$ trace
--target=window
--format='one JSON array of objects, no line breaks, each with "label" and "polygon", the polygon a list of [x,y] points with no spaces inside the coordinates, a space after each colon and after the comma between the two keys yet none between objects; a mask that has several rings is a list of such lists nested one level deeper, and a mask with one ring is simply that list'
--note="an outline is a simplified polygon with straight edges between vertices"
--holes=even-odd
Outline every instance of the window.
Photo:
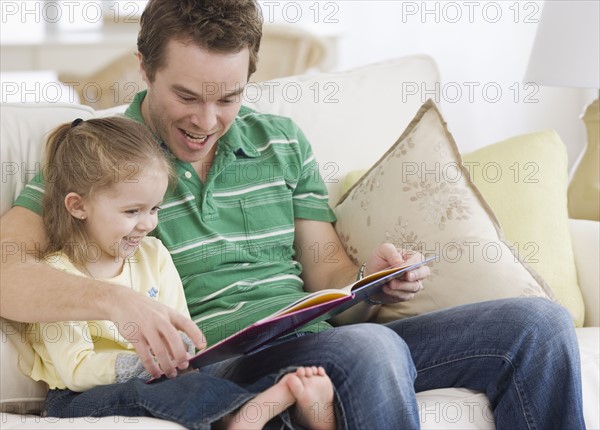
[{"label": "window", "polygon": [[64,0],[60,1],[40,0],[34,1],[0,0],[1,11],[0,42],[4,44],[16,44],[39,43],[43,41],[50,35],[66,35],[76,33],[82,33],[101,32],[105,26],[112,24],[138,24],[147,1],[131,0],[108,1],[90,0]]}]

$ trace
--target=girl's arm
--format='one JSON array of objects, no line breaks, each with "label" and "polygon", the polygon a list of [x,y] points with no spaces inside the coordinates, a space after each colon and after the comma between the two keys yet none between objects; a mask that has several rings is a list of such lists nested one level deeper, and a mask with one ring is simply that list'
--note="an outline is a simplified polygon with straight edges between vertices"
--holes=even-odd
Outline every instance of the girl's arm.
[{"label": "girl's arm", "polygon": [[[21,207],[13,207],[0,220],[0,231],[2,235],[2,255],[0,275],[0,316],[22,322],[46,322],[70,320],[113,320],[121,327],[133,326],[137,329],[122,334],[130,341],[142,359],[145,367],[155,376],[160,376],[159,362],[164,373],[176,376],[175,363],[182,365],[187,363],[186,349],[178,342],[169,341],[178,336],[179,329],[189,335],[198,346],[202,345],[203,336],[195,324],[174,310],[122,287],[65,273],[50,267],[31,253],[45,246],[46,240],[41,217],[28,209]],[[151,350],[155,353],[158,363],[152,358]]]},{"label": "girl's arm", "polygon": [[[127,350],[114,325],[107,321],[63,321],[65,322],[36,324],[29,336],[50,374],[50,378],[58,376],[60,380],[66,387],[73,391],[82,392],[99,385],[105,385],[124,380],[121,375],[126,367],[122,363],[130,363],[132,358],[140,358],[131,350]],[[59,385],[59,381],[48,381],[51,386],[53,382]],[[99,348],[94,348],[97,343]],[[55,372],[50,371],[53,367]],[[141,374],[141,370],[136,373]]]}]

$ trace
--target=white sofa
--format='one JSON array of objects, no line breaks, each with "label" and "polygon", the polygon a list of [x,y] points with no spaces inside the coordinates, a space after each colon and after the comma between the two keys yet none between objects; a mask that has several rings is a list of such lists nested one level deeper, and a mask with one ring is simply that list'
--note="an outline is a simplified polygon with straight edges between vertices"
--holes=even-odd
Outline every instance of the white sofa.
[{"label": "white sofa", "polygon": [[[332,203],[339,197],[342,179],[352,170],[366,168],[376,161],[398,137],[424,100],[423,95],[407,91],[406,82],[433,88],[440,79],[435,62],[427,56],[411,56],[341,73],[316,75],[279,80],[262,87],[252,85],[248,90],[246,102],[263,111],[286,115],[295,119],[311,141],[330,191]],[[122,111],[122,107],[108,111],[95,112],[90,108],[78,105],[13,104],[1,106],[1,137],[2,173],[1,214],[8,210],[17,194],[39,166],[41,150],[46,133],[58,124],[80,117],[86,119]],[[175,424],[154,419],[117,417],[61,420],[39,417],[46,387],[23,376],[18,369],[18,350],[26,364],[28,351],[12,324],[2,320],[1,365],[0,375],[1,403],[0,428],[181,428]],[[600,429],[599,363],[600,313],[598,300],[599,222],[570,220],[570,226],[579,280],[586,305],[586,327],[577,329],[581,352],[586,425],[590,429]],[[489,402],[483,394],[463,389],[442,389],[421,393],[417,395],[423,429],[494,429]]]}]

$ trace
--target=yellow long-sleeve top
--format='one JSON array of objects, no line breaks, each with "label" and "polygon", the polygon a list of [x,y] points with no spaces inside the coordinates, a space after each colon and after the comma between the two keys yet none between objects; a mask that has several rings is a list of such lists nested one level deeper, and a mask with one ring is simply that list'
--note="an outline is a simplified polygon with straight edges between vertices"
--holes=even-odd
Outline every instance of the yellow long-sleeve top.
[{"label": "yellow long-sleeve top", "polygon": [[[44,380],[51,388],[68,388],[74,391],[84,391],[95,386],[120,382],[140,374],[144,370],[132,345],[121,336],[119,330],[126,335],[134,332],[138,328],[133,324],[116,328],[115,323],[108,321],[67,321],[55,323],[42,323],[32,324],[28,330],[28,339],[35,352],[34,363],[29,376],[35,380]],[[113,278],[104,280],[136,291],[177,310],[189,318],[189,314],[180,278],[168,251],[160,241],[152,237],[147,237],[142,240],[136,253],[126,261],[121,274]],[[75,267],[64,254],[53,254],[46,259],[49,264],[61,270],[81,276],[86,276]]]}]

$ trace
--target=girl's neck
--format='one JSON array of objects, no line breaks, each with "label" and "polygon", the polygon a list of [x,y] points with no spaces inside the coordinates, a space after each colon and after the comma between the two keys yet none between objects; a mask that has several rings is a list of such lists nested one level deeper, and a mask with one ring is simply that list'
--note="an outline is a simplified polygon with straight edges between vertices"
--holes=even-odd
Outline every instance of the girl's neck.
[{"label": "girl's neck", "polygon": [[83,273],[95,279],[108,279],[113,278],[121,274],[125,263],[124,259],[116,260],[114,257],[106,260],[102,259],[98,261],[90,262],[84,265],[77,265],[77,268]]}]

